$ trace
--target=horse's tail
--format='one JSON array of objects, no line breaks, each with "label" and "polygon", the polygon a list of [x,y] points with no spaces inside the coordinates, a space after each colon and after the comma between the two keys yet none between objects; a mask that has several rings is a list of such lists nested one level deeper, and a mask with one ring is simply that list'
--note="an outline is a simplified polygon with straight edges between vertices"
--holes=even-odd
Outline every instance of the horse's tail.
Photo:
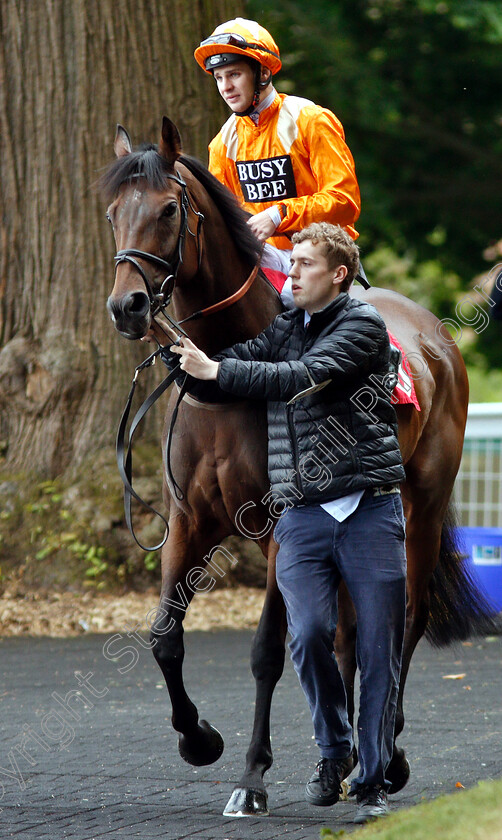
[{"label": "horse's tail", "polygon": [[496,634],[502,632],[502,624],[496,607],[480,590],[466,564],[466,559],[461,550],[458,539],[457,518],[453,504],[450,502],[443,525],[439,559],[430,583],[430,612],[425,634],[428,641],[436,647],[446,646],[452,642],[465,640],[471,636]]}]

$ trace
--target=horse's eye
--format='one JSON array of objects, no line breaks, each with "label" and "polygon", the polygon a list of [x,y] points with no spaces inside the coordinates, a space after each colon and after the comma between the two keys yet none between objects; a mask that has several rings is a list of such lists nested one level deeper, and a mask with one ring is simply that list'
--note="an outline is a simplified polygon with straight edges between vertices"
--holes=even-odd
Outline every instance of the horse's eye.
[{"label": "horse's eye", "polygon": [[111,217],[109,213],[106,213],[106,217],[107,221],[111,224],[113,224],[112,221]]},{"label": "horse's eye", "polygon": [[178,205],[176,201],[172,201],[165,207],[162,213],[163,218],[164,217],[170,217],[174,215],[177,211]]}]

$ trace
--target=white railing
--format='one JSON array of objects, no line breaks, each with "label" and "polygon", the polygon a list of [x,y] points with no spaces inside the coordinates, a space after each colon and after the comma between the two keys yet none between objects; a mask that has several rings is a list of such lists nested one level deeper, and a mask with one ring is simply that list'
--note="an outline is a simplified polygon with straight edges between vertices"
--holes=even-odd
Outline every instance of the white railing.
[{"label": "white railing", "polygon": [[462,526],[475,527],[498,528],[502,527],[502,403],[469,404],[468,416],[462,460],[454,490],[454,497]]}]

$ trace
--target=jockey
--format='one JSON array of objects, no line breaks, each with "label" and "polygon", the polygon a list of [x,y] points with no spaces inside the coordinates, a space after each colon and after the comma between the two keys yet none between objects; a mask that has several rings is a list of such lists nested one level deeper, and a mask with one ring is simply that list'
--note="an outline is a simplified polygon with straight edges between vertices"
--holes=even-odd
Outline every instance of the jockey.
[{"label": "jockey", "polygon": [[289,272],[292,234],[314,222],[324,221],[341,225],[354,240],[359,236],[354,226],[360,212],[360,196],[352,155],[345,142],[343,126],[334,114],[306,99],[277,93],[273,85],[273,77],[282,66],[278,47],[269,32],[255,21],[238,18],[219,25],[209,38],[202,41],[193,55],[201,68],[213,75],[220,94],[233,113],[209,146],[209,171],[234,193],[251,216],[248,223],[258,239],[265,243],[262,266],[273,271],[266,272],[288,306],[292,305],[290,282],[285,280]]}]

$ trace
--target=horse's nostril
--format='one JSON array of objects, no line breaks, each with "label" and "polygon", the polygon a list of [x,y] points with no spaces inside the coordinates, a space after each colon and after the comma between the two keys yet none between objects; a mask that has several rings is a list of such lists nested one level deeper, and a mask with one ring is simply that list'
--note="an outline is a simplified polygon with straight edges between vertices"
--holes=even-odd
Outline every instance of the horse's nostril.
[{"label": "horse's nostril", "polygon": [[119,296],[112,296],[108,299],[107,306],[109,313],[116,328],[119,332],[129,338],[136,337],[138,333],[143,333],[148,323],[150,304],[149,296],[143,292],[139,291],[137,292],[130,292],[125,295]]},{"label": "horse's nostril", "polygon": [[128,295],[125,299],[123,305],[124,314],[127,316],[131,316],[137,318],[145,317],[149,311],[150,303],[148,296],[143,292],[136,292]]}]

